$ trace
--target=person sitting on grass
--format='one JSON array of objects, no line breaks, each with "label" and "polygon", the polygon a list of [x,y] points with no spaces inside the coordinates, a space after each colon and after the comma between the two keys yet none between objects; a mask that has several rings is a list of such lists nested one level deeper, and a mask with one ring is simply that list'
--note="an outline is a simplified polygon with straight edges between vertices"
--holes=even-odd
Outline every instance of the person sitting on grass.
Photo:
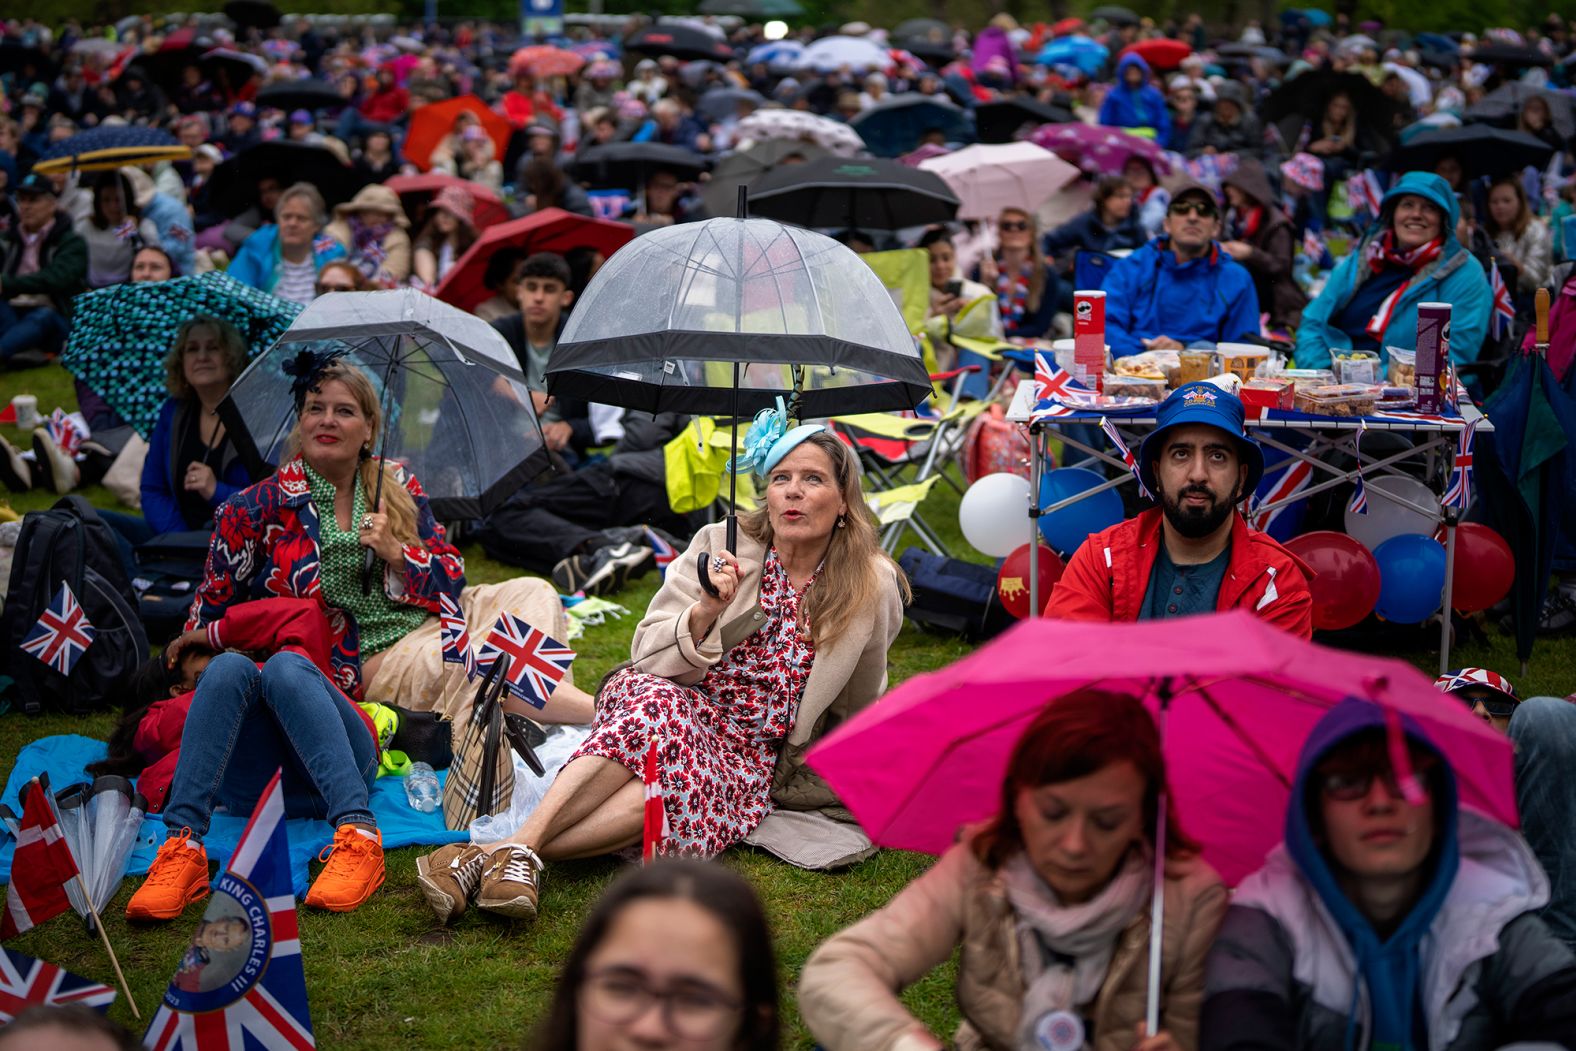
[{"label": "person sitting on grass", "polygon": [[670,859],[626,872],[605,891],[586,920],[562,968],[546,1015],[526,1045],[533,1051],[615,1051],[626,1048],[682,1048],[686,1051],[777,1051],[782,1025],[775,954],[766,916],[750,884],[727,869],[711,863]]},{"label": "person sitting on grass", "polygon": [[16,368],[42,365],[64,345],[69,329],[71,298],[85,289],[89,257],[85,240],[74,231],[70,215],[58,207],[58,191],[50,178],[30,173],[13,190],[19,221],[0,232],[0,366]]},{"label": "person sitting on grass", "polygon": [[[1221,878],[1193,854],[1174,808],[1166,815],[1164,899],[1159,1032],[1144,1031],[1159,795],[1166,790],[1165,764],[1155,721],[1135,697],[1088,689],[1058,698],[1046,707],[1016,742],[1002,782],[1000,810],[988,824],[969,828],[935,865],[879,910],[820,945],[805,965],[799,987],[799,1008],[808,1028],[828,1051],[921,1051],[932,1048],[1093,1048],[1099,1051],[1175,1051],[1196,1047],[1204,958],[1228,904]],[[961,944],[956,996],[963,1018],[952,1045],[933,1035],[898,998],[898,993],[953,957]]]},{"label": "person sitting on grass", "polygon": [[1207,962],[1199,1048],[1203,1051],[1338,1051],[1343,1048],[1462,1051],[1517,1045],[1565,1046],[1576,1029],[1576,956],[1551,933],[1536,913],[1548,900],[1548,882],[1531,851],[1514,831],[1459,804],[1456,776],[1448,760],[1410,716],[1395,717],[1371,702],[1350,698],[1331,709],[1314,727],[1302,749],[1285,818],[1285,841],[1238,888]]},{"label": "person sitting on grass", "polygon": [[1137,457],[1144,484],[1160,505],[1087,538],[1073,554],[1043,610],[1049,618],[1095,621],[1136,621],[1244,608],[1297,636],[1312,637],[1312,603],[1306,566],[1268,535],[1250,528],[1236,507],[1255,490],[1263,473],[1263,453],[1244,432],[1244,410],[1239,399],[1210,383],[1200,382],[1177,387],[1157,409],[1157,426],[1144,440]]}]

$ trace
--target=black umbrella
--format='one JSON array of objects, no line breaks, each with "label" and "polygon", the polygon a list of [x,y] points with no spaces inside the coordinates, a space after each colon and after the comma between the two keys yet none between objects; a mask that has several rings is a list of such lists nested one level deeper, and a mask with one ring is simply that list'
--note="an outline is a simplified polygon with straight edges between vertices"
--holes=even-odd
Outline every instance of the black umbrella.
[{"label": "black umbrella", "polygon": [[759,179],[751,190],[751,209],[761,216],[806,227],[839,229],[890,230],[950,221],[955,217],[960,201],[941,178],[933,173],[884,159],[824,157],[806,164],[779,168]]},{"label": "black umbrella", "polygon": [[993,144],[1014,141],[1018,131],[1028,124],[1069,123],[1076,119],[1075,115],[1069,110],[1024,96],[1012,96],[977,105],[974,110],[977,135],[980,143]]},{"label": "black umbrella", "polygon": [[1508,128],[1516,127],[1527,100],[1535,97],[1543,99],[1549,110],[1552,126],[1562,139],[1567,139],[1576,134],[1576,117],[1570,95],[1512,81],[1503,84],[1466,110],[1465,117],[1470,122],[1480,122]]},{"label": "black umbrella", "polygon": [[896,157],[913,150],[927,133],[938,132],[949,142],[967,142],[972,140],[973,132],[967,111],[939,97],[911,93],[894,96],[865,110],[849,122],[849,127],[861,136],[872,153],[886,157]]},{"label": "black umbrella", "polygon": [[1119,26],[1138,25],[1141,21],[1139,16],[1131,9],[1118,5],[1105,5],[1095,8],[1089,15],[1090,20],[1102,20],[1112,25]]},{"label": "black umbrella", "polygon": [[1261,111],[1263,122],[1277,124],[1289,117],[1316,122],[1321,120],[1328,101],[1337,94],[1344,94],[1351,100],[1361,125],[1388,139],[1390,135],[1398,105],[1362,74],[1318,70],[1304,73],[1284,83],[1265,99]]},{"label": "black umbrella", "polygon": [[240,27],[255,27],[261,29],[271,29],[280,25],[282,20],[281,11],[266,0],[230,0],[223,8],[224,14]]},{"label": "black umbrella", "polygon": [[1290,64],[1292,58],[1279,48],[1239,43],[1227,43],[1214,48],[1215,54],[1221,59],[1242,62],[1258,59],[1277,66],[1285,66]]},{"label": "black umbrella", "polygon": [[1402,172],[1416,170],[1433,171],[1440,159],[1449,156],[1458,159],[1469,177],[1487,176],[1492,178],[1519,171],[1528,165],[1543,166],[1555,151],[1550,145],[1529,134],[1496,128],[1486,124],[1472,124],[1422,133],[1390,154],[1383,166],[1388,170]]},{"label": "black umbrella", "polygon": [[254,102],[260,107],[270,107],[287,111],[299,109],[312,110],[344,106],[347,100],[338,93],[332,85],[316,78],[273,82],[258,91]]},{"label": "black umbrella", "polygon": [[122,74],[139,69],[148,81],[167,91],[174,91],[181,85],[185,68],[189,66],[201,67],[203,54],[212,49],[207,46],[194,44],[187,46],[165,47],[154,53],[139,56],[126,66]]},{"label": "black umbrella", "polygon": [[[0,39],[0,73],[19,74],[19,81],[51,82],[54,78],[58,67],[56,62],[42,50],[24,45],[18,39]],[[21,84],[20,91],[30,86],[29,82]]]},{"label": "black umbrella", "polygon": [[900,23],[892,32],[891,38],[894,45],[928,61],[944,64],[956,57],[953,41],[953,29],[946,23],[936,19],[916,18]]},{"label": "black umbrella", "polygon": [[693,179],[709,167],[708,160],[695,152],[681,147],[649,142],[623,142],[590,147],[576,155],[570,170],[576,179],[599,188],[621,188],[641,191],[650,173],[661,171],[673,173],[682,179]]},{"label": "black umbrella", "polygon": [[786,140],[763,140],[749,149],[732,153],[718,162],[702,191],[702,200],[708,217],[724,217],[736,211],[737,192],[740,186],[752,186],[762,176],[780,166],[807,162],[826,155],[827,151],[813,144]]},{"label": "black umbrella", "polygon": [[695,108],[698,114],[714,122],[721,122],[737,116],[739,104],[746,103],[758,108],[767,101],[760,93],[750,89],[725,87],[712,89],[701,96],[697,102]]},{"label": "black umbrella", "polygon": [[736,56],[724,41],[700,29],[680,23],[657,23],[641,30],[624,41],[624,50],[649,55],[670,55],[685,61],[695,60],[732,61]]},{"label": "black umbrella", "polygon": [[1472,63],[1513,67],[1526,67],[1530,66],[1547,67],[1554,65],[1554,60],[1537,49],[1523,46],[1504,44],[1488,44],[1475,48],[1467,58]]},{"label": "black umbrella", "polygon": [[368,177],[346,165],[327,147],[287,141],[270,141],[255,145],[219,165],[210,179],[210,199],[218,211],[229,216],[238,215],[256,202],[256,186],[264,176],[276,179],[283,185],[299,182],[308,182],[317,188],[330,208],[349,200],[368,181]]},{"label": "black umbrella", "polygon": [[[611,257],[588,285],[550,357],[546,372],[551,394],[578,396],[643,412],[669,411],[731,415],[736,449],[738,418],[784,400],[792,417],[811,419],[840,414],[914,408],[931,392],[919,350],[899,312],[872,269],[848,249],[823,235],[762,219],[722,218],[668,227],[641,236]],[[732,514],[727,547],[736,551]]]}]

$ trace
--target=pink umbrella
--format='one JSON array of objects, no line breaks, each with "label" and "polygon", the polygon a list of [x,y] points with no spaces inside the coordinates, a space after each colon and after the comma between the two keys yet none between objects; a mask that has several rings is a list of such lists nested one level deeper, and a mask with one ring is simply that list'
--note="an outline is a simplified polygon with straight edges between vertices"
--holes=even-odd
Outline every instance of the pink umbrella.
[{"label": "pink umbrella", "polygon": [[1148,162],[1158,177],[1170,174],[1171,165],[1160,146],[1152,140],[1129,134],[1116,128],[1078,123],[1044,125],[1030,137],[1031,141],[1077,164],[1086,172],[1093,174],[1120,174],[1129,157],[1136,156]]},{"label": "pink umbrella", "polygon": [[945,669],[908,680],[834,732],[808,756],[877,844],[938,854],[953,844],[958,826],[994,815],[1008,755],[1022,732],[1047,702],[1080,688],[1095,687],[1147,697],[1152,710],[1158,710],[1157,686],[1168,678],[1174,691],[1162,727],[1174,802],[1187,833],[1202,843],[1205,857],[1232,886],[1257,867],[1279,840],[1299,750],[1311,727],[1330,708],[1349,695],[1372,700],[1416,719],[1453,764],[1464,803],[1516,827],[1511,745],[1406,662],[1330,649],[1288,635],[1243,610],[1204,618],[1113,625],[1034,619],[1022,622],[995,641]]}]

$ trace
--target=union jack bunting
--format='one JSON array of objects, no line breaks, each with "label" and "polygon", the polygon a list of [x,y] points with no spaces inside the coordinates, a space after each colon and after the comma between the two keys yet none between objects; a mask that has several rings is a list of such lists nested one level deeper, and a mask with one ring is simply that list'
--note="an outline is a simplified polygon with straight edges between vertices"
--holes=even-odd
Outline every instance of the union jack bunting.
[{"label": "union jack bunting", "polygon": [[655,564],[659,571],[665,574],[667,566],[677,557],[677,552],[673,545],[669,543],[658,533],[649,527],[645,527],[644,531],[648,544],[653,548],[655,559]]},{"label": "union jack bunting", "polygon": [[457,663],[463,665],[468,679],[474,679],[478,669],[477,659],[471,641],[465,616],[457,601],[447,593],[442,593],[439,598],[440,636],[442,658],[445,663]]},{"label": "union jack bunting", "polygon": [[1361,439],[1366,432],[1367,426],[1365,421],[1360,420],[1360,426],[1355,441],[1355,449],[1357,468],[1353,493],[1348,505],[1348,510],[1357,515],[1367,515],[1367,503],[1366,488],[1362,473],[1362,464],[1360,450]]},{"label": "union jack bunting", "polygon": [[1132,473],[1137,482],[1140,494],[1147,498],[1153,498],[1144,483],[1139,467],[1133,454],[1129,449],[1117,428],[1105,417],[1100,418],[1100,427],[1110,439],[1121,456],[1125,465]]},{"label": "union jack bunting", "polygon": [[1468,422],[1458,435],[1453,467],[1443,499],[1445,505],[1465,511],[1471,500],[1473,461],[1473,447],[1477,423],[1475,419]]},{"label": "union jack bunting", "polygon": [[260,799],[225,870],[216,879],[205,910],[159,1008],[143,1038],[143,1047],[156,1051],[248,1051],[262,1047],[279,1051],[306,1051],[316,1046],[311,1024],[291,875],[280,772],[276,772]]},{"label": "union jack bunting", "polygon": [[506,685],[517,697],[539,709],[544,707],[551,694],[568,671],[576,655],[573,650],[505,611],[484,641],[477,655],[478,666],[488,669],[502,654],[510,658],[506,674]]},{"label": "union jack bunting", "polygon": [[[1294,497],[1308,487],[1313,473],[1312,465],[1301,459],[1284,471],[1272,487],[1261,495],[1256,494],[1250,505],[1250,518],[1253,528],[1266,533],[1278,517],[1290,507]],[[1281,505],[1269,510],[1260,510],[1273,502]]]},{"label": "union jack bunting", "polygon": [[1490,324],[1490,334],[1495,339],[1501,338],[1514,322],[1515,312],[1510,293],[1498,268],[1497,260],[1491,261],[1490,280],[1492,302]]},{"label": "union jack bunting", "polygon": [[112,987],[88,980],[49,963],[9,949],[0,951],[0,1025],[8,1023],[24,1010],[35,1005],[64,1005],[75,1004],[105,1012],[117,995]]},{"label": "union jack bunting", "polygon": [[21,648],[62,674],[69,676],[78,660],[94,640],[95,630],[68,584],[63,581],[52,603],[45,610],[23,641]]}]

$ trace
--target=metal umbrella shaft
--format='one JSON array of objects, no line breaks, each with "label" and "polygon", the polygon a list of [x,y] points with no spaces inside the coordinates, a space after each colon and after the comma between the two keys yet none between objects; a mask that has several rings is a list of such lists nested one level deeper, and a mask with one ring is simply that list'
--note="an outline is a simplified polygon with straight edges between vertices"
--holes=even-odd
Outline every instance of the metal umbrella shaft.
[{"label": "metal umbrella shaft", "polygon": [[[388,424],[390,416],[388,402],[390,395],[390,385],[397,358],[397,354],[390,354],[385,370],[383,390],[380,408],[382,428],[379,444],[376,478],[370,513],[377,513],[381,505],[381,495],[385,477],[385,456],[390,428]],[[370,546],[365,550],[362,573],[362,596],[370,596],[374,562],[378,557]]]}]

